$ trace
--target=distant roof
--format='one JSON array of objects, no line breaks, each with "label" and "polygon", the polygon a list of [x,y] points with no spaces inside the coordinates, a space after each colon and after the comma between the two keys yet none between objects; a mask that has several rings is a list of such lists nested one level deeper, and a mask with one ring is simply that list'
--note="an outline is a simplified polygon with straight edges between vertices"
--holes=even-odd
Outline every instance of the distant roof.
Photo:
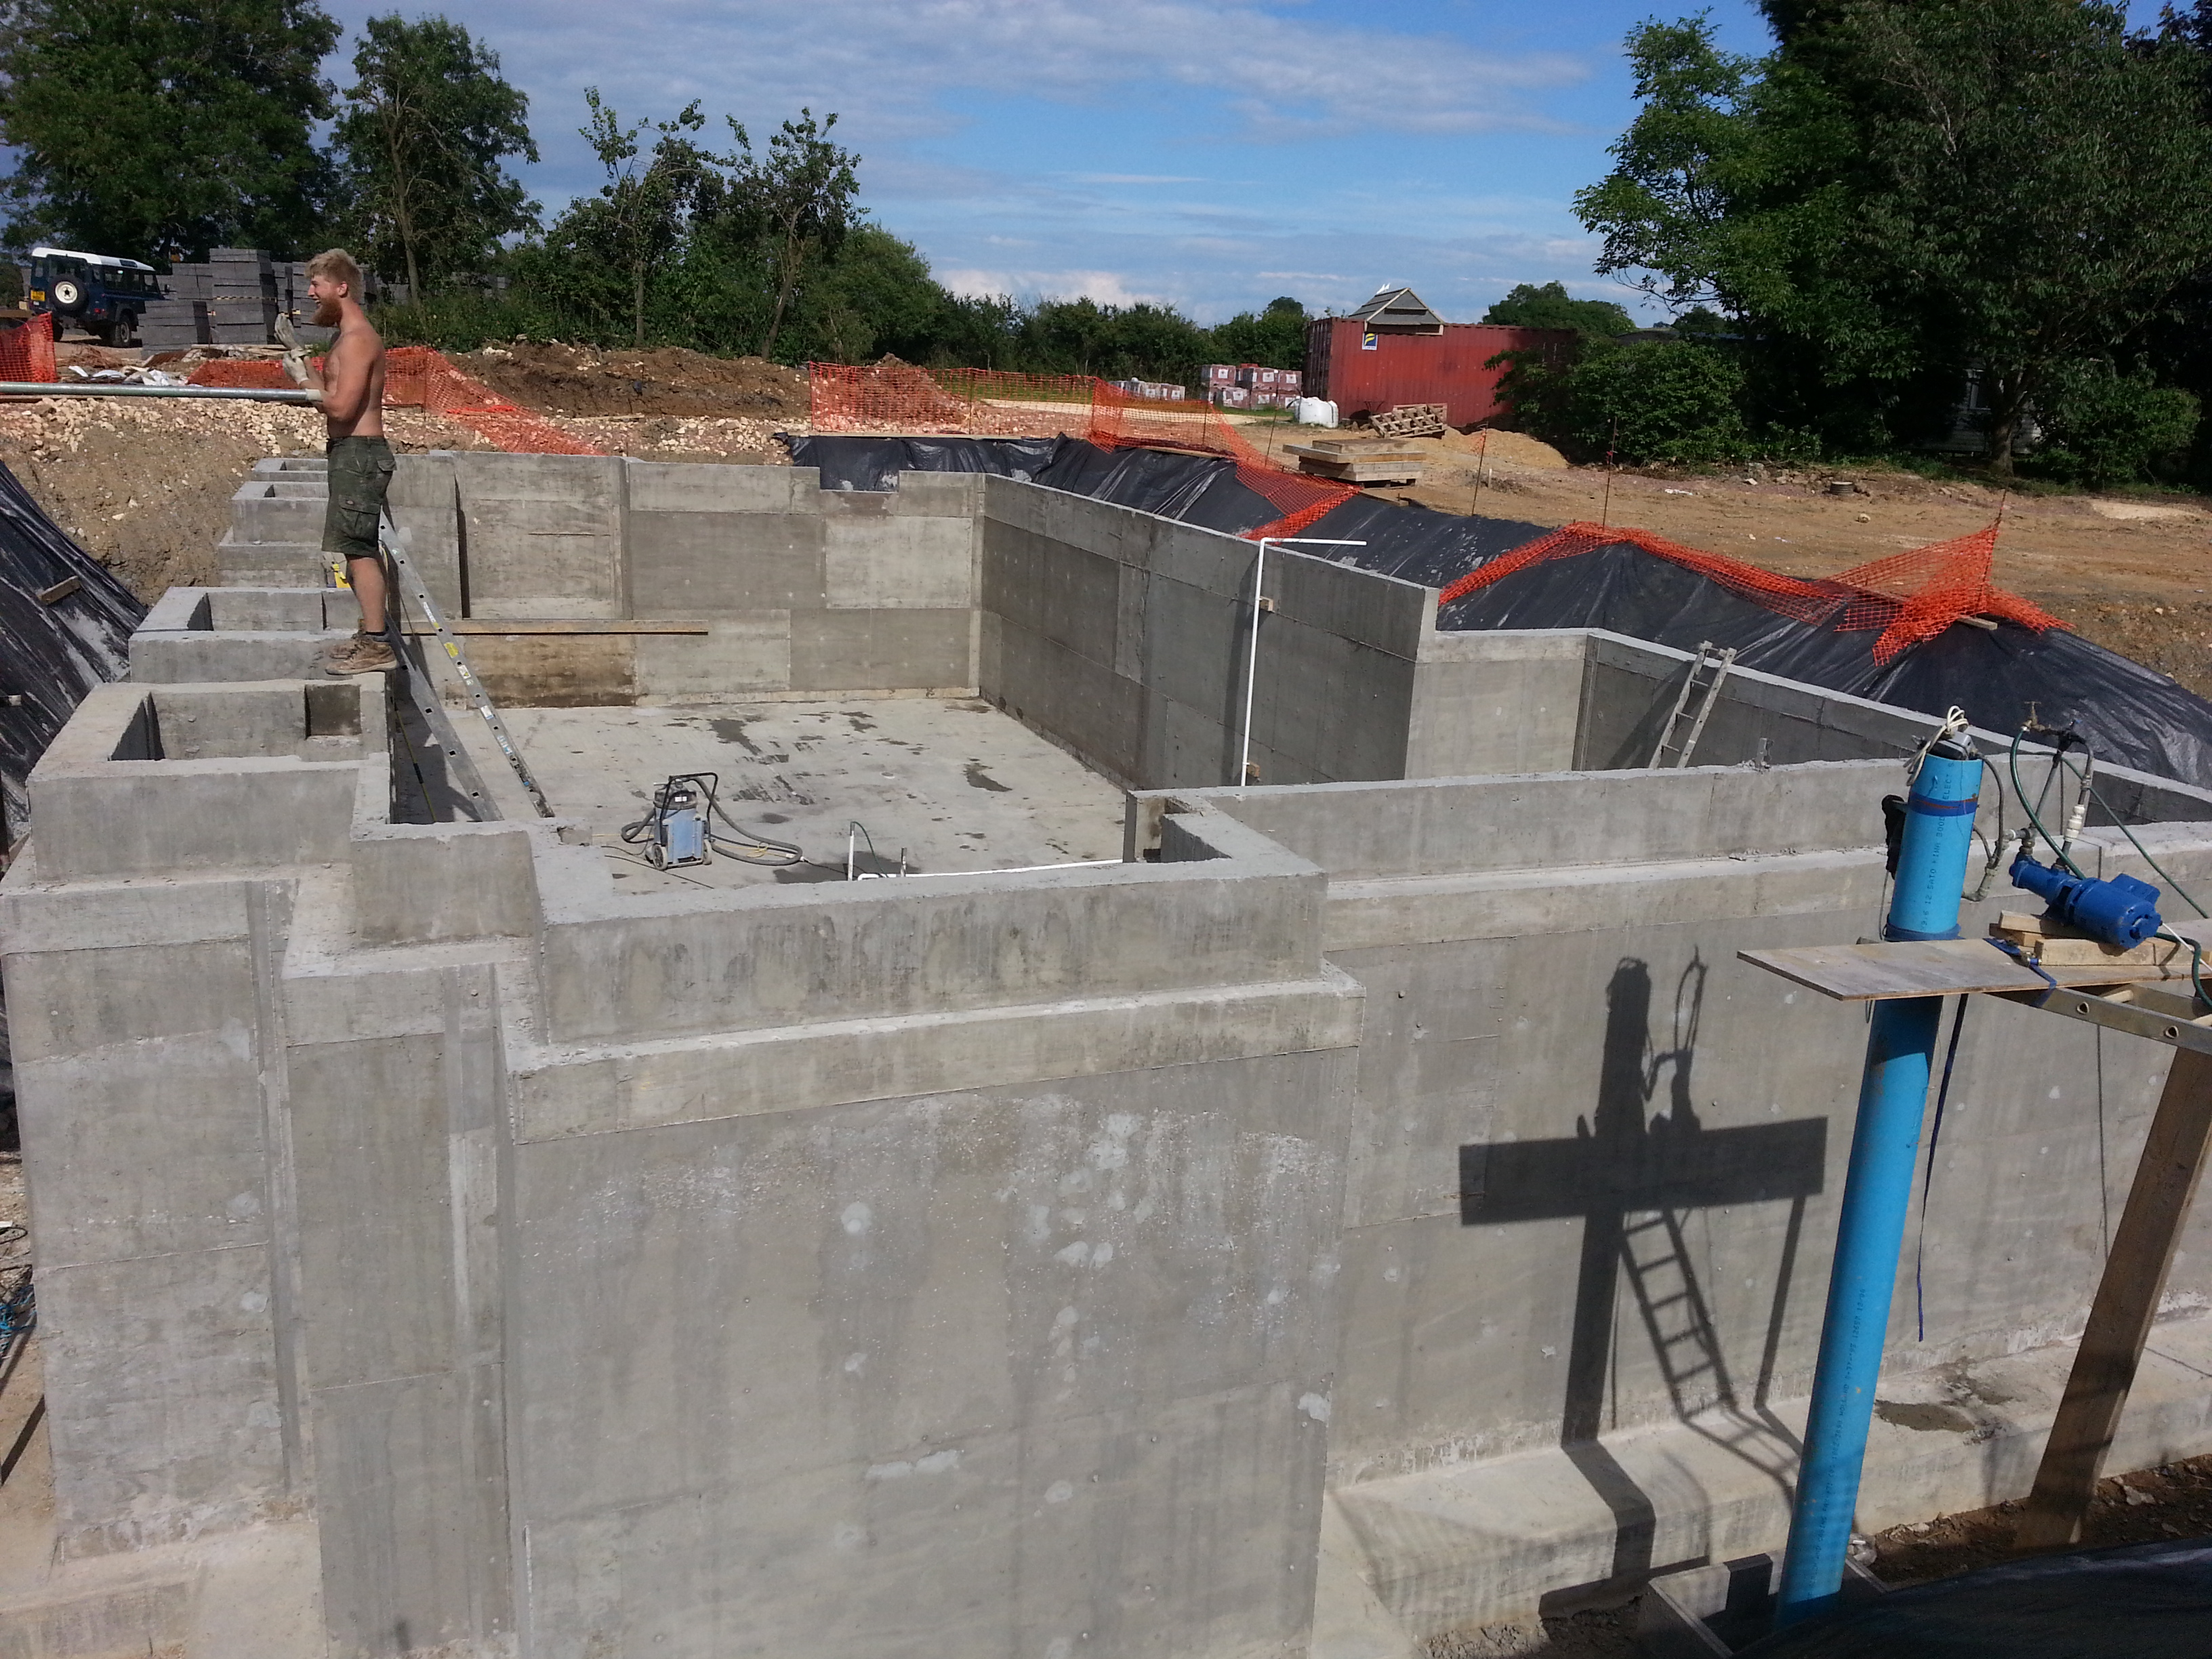
[{"label": "distant roof", "polygon": [[31,256],[34,258],[53,256],[79,259],[91,264],[150,272],[154,267],[137,261],[117,257],[70,250],[40,245],[31,249]]},{"label": "distant roof", "polygon": [[1445,325],[1443,319],[1436,313],[1408,287],[1380,289],[1373,298],[1351,313],[1352,318],[1375,328],[1440,333]]}]

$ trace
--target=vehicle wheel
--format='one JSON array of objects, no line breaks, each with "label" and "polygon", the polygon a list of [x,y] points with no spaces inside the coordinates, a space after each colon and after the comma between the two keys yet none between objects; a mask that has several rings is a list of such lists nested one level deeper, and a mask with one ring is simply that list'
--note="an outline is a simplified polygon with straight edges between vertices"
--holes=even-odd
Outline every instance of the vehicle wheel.
[{"label": "vehicle wheel", "polygon": [[84,289],[76,279],[63,277],[54,282],[49,290],[52,307],[61,313],[72,313],[80,309],[85,300]]},{"label": "vehicle wheel", "polygon": [[138,320],[135,314],[125,312],[120,314],[115,321],[108,343],[117,346],[128,347],[137,343],[136,327]]}]

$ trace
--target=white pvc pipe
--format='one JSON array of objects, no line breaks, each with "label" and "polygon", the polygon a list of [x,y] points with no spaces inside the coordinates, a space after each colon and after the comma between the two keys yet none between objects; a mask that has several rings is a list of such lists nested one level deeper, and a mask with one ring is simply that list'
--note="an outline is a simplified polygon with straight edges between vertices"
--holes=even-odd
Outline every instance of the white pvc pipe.
[{"label": "white pvc pipe", "polygon": [[1257,645],[1263,598],[1261,590],[1266,550],[1269,545],[1309,545],[1366,546],[1365,540],[1295,538],[1260,538],[1254,571],[1239,759],[1232,787],[1242,787],[1248,782],[1256,680]]}]

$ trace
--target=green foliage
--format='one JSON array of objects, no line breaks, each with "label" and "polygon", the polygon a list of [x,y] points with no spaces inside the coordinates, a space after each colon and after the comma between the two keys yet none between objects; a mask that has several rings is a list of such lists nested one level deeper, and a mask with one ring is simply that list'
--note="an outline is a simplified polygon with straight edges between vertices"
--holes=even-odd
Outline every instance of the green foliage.
[{"label": "green foliage", "polygon": [[2154,386],[2148,373],[2123,374],[2102,361],[2068,364],[2051,378],[2039,417],[2045,441],[2034,458],[2034,471],[2065,483],[2102,489],[2149,476],[2155,467],[2175,461],[2196,432],[2199,411],[2198,398],[2185,390]]},{"label": "green foliage", "polygon": [[1740,458],[1756,448],[1741,411],[1746,384],[1741,360],[1729,349],[1676,341],[1593,344],[1570,359],[1555,361],[1534,352],[1505,354],[1509,367],[1504,386],[1522,426],[1580,460],[1595,463],[1611,458],[1622,465],[1700,464]]},{"label": "green foliage", "polygon": [[1305,365],[1309,317],[1302,302],[1291,296],[1279,296],[1261,313],[1241,313],[1211,331],[1211,356],[1200,361],[1257,364],[1266,367],[1303,370]]},{"label": "green foliage", "polygon": [[1571,330],[1587,340],[1608,340],[1635,329],[1636,324],[1623,307],[1611,301],[1574,299],[1561,283],[1553,282],[1540,286],[1522,283],[1490,307],[1482,319],[1483,323],[1530,328]]},{"label": "green foliage", "polygon": [[312,124],[331,114],[330,91],[318,68],[341,31],[313,0],[204,0],[188,7],[144,0],[14,0],[0,15],[0,141],[19,152],[0,194],[14,214],[4,234],[19,243],[46,240],[95,252],[156,259],[225,244],[250,244],[290,254],[315,239],[329,167],[310,142]]},{"label": "green foliage", "polygon": [[2075,0],[1839,0],[1790,9],[1781,50],[1762,60],[1722,53],[1705,17],[1644,25],[1629,39],[1642,112],[1614,149],[1614,172],[1577,198],[1584,222],[1604,237],[1601,270],[1641,271],[1646,289],[1677,307],[1709,302],[1735,319],[1759,353],[1763,418],[1876,432],[1923,386],[1979,368],[1995,406],[1989,445],[1992,471],[2008,471],[2013,430],[2061,364],[2117,350],[2212,253],[2212,134],[2202,117],[2200,71],[2185,47],[2129,40],[2118,9]]},{"label": "green foliage", "polygon": [[397,15],[368,19],[352,59],[358,80],[344,94],[345,107],[332,132],[349,225],[345,240],[375,269],[404,274],[411,296],[420,298],[458,271],[482,271],[508,234],[536,228],[538,206],[501,165],[507,156],[539,159],[526,123],[527,97],[500,77],[498,56],[473,40],[466,29],[440,16],[410,23]]},{"label": "green foliage", "polygon": [[768,155],[755,163],[744,128],[732,124],[744,158],[732,191],[743,205],[741,216],[765,227],[767,259],[775,283],[775,303],[760,350],[763,356],[772,356],[782,320],[810,257],[835,254],[856,219],[857,167],[860,158],[830,141],[827,135],[839,118],[833,112],[817,125],[809,109],[803,108],[799,122],[787,120],[770,139]]}]

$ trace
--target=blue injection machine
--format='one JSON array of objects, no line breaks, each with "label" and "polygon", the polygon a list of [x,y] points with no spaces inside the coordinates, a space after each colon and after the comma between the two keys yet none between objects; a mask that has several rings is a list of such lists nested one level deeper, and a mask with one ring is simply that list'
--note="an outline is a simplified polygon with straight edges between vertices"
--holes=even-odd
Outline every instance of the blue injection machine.
[{"label": "blue injection machine", "polygon": [[2051,916],[2114,948],[2125,949],[2143,943],[2163,925],[2157,907],[2162,893],[2155,886],[2125,873],[2102,879],[2079,876],[2038,863],[2022,853],[2014,862],[2008,873],[2014,885],[2044,898]]}]

